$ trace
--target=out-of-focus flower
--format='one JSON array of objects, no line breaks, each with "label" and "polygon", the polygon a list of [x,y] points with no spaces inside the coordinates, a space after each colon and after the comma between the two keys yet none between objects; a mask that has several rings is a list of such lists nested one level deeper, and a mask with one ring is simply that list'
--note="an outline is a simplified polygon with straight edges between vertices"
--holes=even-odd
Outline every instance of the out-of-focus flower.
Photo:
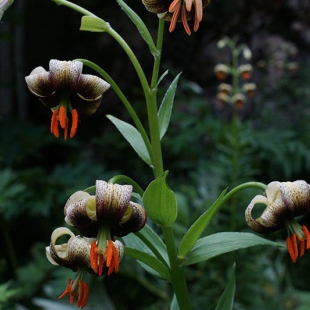
[{"label": "out-of-focus flower", "polygon": [[218,88],[218,92],[219,94],[223,94],[227,95],[231,92],[232,88],[233,87],[229,84],[225,83],[221,83],[221,85],[220,83],[218,87],[217,90]]},{"label": "out-of-focus flower", "polygon": [[[46,254],[49,261],[54,265],[59,265],[71,269],[76,273],[74,279],[69,279],[66,289],[59,297],[60,299],[69,294],[70,298],[70,304],[74,304],[74,300],[76,295],[78,296],[77,301],[77,306],[83,309],[87,303],[89,294],[89,286],[86,280],[87,273],[93,274],[93,271],[91,267],[91,259],[90,255],[91,241],[87,238],[83,238],[79,236],[75,236],[67,227],[61,227],[54,230],[51,237],[51,242],[49,247],[46,247]],[[117,241],[113,242],[109,241],[114,244],[113,249],[113,253],[105,252],[105,266],[101,267],[104,269],[101,274],[109,274],[110,268],[109,264],[116,260],[118,264],[121,262],[124,252],[124,247],[121,242]],[[68,242],[60,245],[56,244],[58,238],[63,237],[61,236],[67,235],[70,237]],[[118,271],[118,265],[113,269],[113,273]]]},{"label": "out-of-focus flower", "polygon": [[[286,227],[288,234],[286,241],[288,251],[292,261],[295,263],[298,257],[302,257],[306,249],[310,249],[310,234],[306,226],[301,226],[294,218],[298,216],[304,215],[310,211],[310,186],[304,180],[299,180],[294,182],[281,182],[275,181],[268,184],[264,195],[258,195],[253,198],[245,212],[245,218],[248,225],[251,229],[259,233],[266,234],[271,233],[284,227]],[[255,220],[252,216],[252,208],[258,204],[263,204],[267,206],[260,217]]]},{"label": "out-of-focus flower", "polygon": [[217,96],[217,106],[220,108],[224,107],[228,102],[229,104],[230,98],[227,94],[222,93],[218,93]]},{"label": "out-of-focus flower", "polygon": [[194,23],[193,30],[196,32],[198,29],[203,16],[203,9],[209,4],[211,0],[149,0],[142,0],[143,3],[148,11],[158,14],[159,18],[163,18],[164,20],[171,21],[169,29],[171,33],[175,28],[177,22],[182,21],[185,30],[188,35],[190,35],[191,31],[188,24],[188,20],[191,20],[194,16]]},{"label": "out-of-focus flower", "polygon": [[238,71],[243,79],[246,80],[250,79],[252,75],[253,68],[252,65],[248,64],[243,64],[245,65],[241,65],[238,67]]},{"label": "out-of-focus flower", "polygon": [[216,76],[219,80],[224,80],[230,72],[230,69],[227,65],[223,64],[217,64],[214,68],[214,72]]},{"label": "out-of-focus flower", "polygon": [[232,98],[232,102],[235,107],[237,110],[241,110],[244,106],[246,101],[246,99],[244,95],[240,93],[235,94]]},{"label": "out-of-focus flower", "polygon": [[299,64],[296,62],[291,62],[287,64],[287,67],[290,72],[295,73],[297,72],[299,68]]},{"label": "out-of-focus flower", "polygon": [[257,87],[255,83],[247,83],[242,86],[242,88],[243,92],[247,94],[248,97],[252,98],[254,97],[256,93]]},{"label": "out-of-focus flower", "polygon": [[[145,209],[138,204],[130,201],[132,192],[132,185],[121,185],[108,183],[97,179],[96,184],[96,195],[91,195],[82,191],[75,192],[68,200],[64,208],[65,220],[69,225],[73,225],[85,236],[96,239],[92,243],[90,250],[91,265],[95,273],[102,274],[102,266],[105,261],[108,268],[108,275],[118,270],[118,265],[116,252],[114,244],[110,241],[116,236],[124,236],[132,232],[135,232],[143,228],[147,220]],[[106,261],[105,253],[110,253],[111,260]]]},{"label": "out-of-focus flower", "polygon": [[25,79],[29,89],[43,104],[52,110],[51,131],[56,137],[59,137],[59,123],[64,132],[64,139],[66,140],[68,136],[69,120],[67,113],[72,113],[72,119],[70,133],[70,139],[76,134],[78,123],[78,113],[88,115],[95,113],[100,104],[103,93],[111,86],[106,82],[97,76],[86,74],[82,74],[83,63],[79,61],[61,61],[52,59],[49,64],[50,71],[46,71],[43,67],[36,67]]},{"label": "out-of-focus flower", "polygon": [[242,50],[243,56],[246,60],[250,60],[252,57],[252,53],[250,49],[246,46],[244,46]]}]

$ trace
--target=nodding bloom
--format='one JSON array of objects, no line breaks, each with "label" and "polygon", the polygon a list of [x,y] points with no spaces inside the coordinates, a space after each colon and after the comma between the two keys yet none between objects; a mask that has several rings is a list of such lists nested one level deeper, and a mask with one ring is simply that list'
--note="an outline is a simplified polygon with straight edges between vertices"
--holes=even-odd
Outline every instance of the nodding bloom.
[{"label": "nodding bloom", "polygon": [[223,64],[217,64],[214,68],[214,72],[216,76],[219,80],[224,80],[227,76],[231,72],[229,67],[227,65]]},{"label": "nodding bloom", "polygon": [[[52,234],[50,246],[46,247],[46,254],[49,261],[54,265],[58,266],[59,265],[71,269],[76,273],[74,279],[69,279],[66,289],[58,298],[62,298],[69,294],[70,304],[74,304],[75,296],[77,296],[77,306],[83,309],[87,303],[89,295],[89,286],[86,280],[87,273],[94,274],[91,266],[90,247],[91,249],[90,239],[76,236],[66,227],[61,227],[54,230]],[[122,243],[115,240],[113,249],[115,249],[113,255],[117,255],[118,263],[122,260],[124,252],[124,247]],[[70,237],[68,242],[60,245],[56,244],[57,239],[66,235]],[[108,267],[104,266],[104,274],[108,274]]]},{"label": "nodding bloom", "polygon": [[[266,234],[271,233],[284,227],[286,227],[288,234],[286,241],[288,251],[292,261],[295,263],[298,257],[302,257],[306,249],[310,249],[310,234],[307,227],[305,225],[301,226],[294,218],[298,216],[302,216],[309,212],[310,208],[310,185],[302,180],[291,182],[281,182],[275,181],[268,184],[264,195],[256,195],[245,211],[245,218],[248,225],[251,229],[259,233]],[[267,206],[260,217],[255,219],[251,215],[253,207],[258,204],[262,204]]]},{"label": "nodding bloom", "polygon": [[142,0],[143,3],[148,11],[158,14],[159,18],[163,18],[165,20],[170,21],[170,25],[169,30],[170,32],[174,31],[177,22],[182,22],[185,30],[188,35],[191,35],[191,31],[187,21],[190,20],[194,17],[194,21],[193,30],[196,32],[198,29],[203,16],[203,9],[209,4],[211,0],[148,0]]},{"label": "nodding bloom", "polygon": [[108,183],[97,179],[96,184],[96,194],[91,196],[88,192],[79,191],[73,194],[68,200],[64,209],[65,217],[65,221],[76,228],[86,237],[95,238],[92,242],[90,250],[91,267],[96,274],[101,275],[103,271],[103,266],[105,262],[107,269],[107,275],[118,271],[118,256],[113,242],[114,238],[124,236],[132,232],[136,232],[143,228],[146,222],[146,213],[143,207],[136,203],[130,201],[132,193],[132,185],[121,185]]},{"label": "nodding bloom", "polygon": [[239,110],[243,109],[244,106],[246,102],[246,99],[244,95],[240,93],[235,94],[232,98],[232,102],[236,109]]},{"label": "nodding bloom", "polygon": [[[104,92],[111,86],[102,79],[96,76],[87,74],[82,74],[83,63],[79,61],[62,61],[51,59],[49,65],[49,72],[42,67],[35,68],[25,79],[29,89],[43,104],[52,110],[51,131],[58,139],[59,135],[59,125],[64,131],[64,139],[66,140],[69,134],[70,138],[74,137],[76,133],[79,121],[78,117],[78,113],[88,115],[95,113],[100,104]],[[69,129],[69,122],[68,113],[71,113],[72,117],[70,133],[68,133]]]},{"label": "nodding bloom", "polygon": [[252,65],[248,64],[243,64],[245,65],[241,65],[238,67],[238,71],[241,76],[244,80],[247,80],[251,78],[253,69]]},{"label": "nodding bloom", "polygon": [[232,88],[233,87],[229,84],[225,83],[221,83],[218,87],[217,89],[219,94],[222,94],[227,95],[231,92]]},{"label": "nodding bloom", "polygon": [[255,83],[245,83],[242,87],[243,92],[246,93],[249,98],[253,98],[256,94],[257,87]]}]

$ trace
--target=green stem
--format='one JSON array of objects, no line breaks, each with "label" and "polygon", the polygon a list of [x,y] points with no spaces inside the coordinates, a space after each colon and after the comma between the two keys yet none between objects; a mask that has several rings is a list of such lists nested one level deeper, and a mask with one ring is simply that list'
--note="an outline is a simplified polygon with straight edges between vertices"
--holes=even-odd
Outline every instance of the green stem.
[{"label": "green stem", "polygon": [[132,179],[131,178],[124,175],[117,175],[113,177],[108,181],[108,183],[112,183],[114,184],[120,181],[122,181],[128,184],[133,186],[133,190],[135,191],[142,197],[144,193],[143,189],[139,186],[137,182],[136,182]]},{"label": "green stem", "polygon": [[63,0],[52,0],[58,5],[63,5],[76,11],[84,15],[88,16],[97,17],[97,16],[82,7],[79,6],[69,1]]},{"label": "green stem", "polygon": [[152,148],[147,134],[138,116],[130,103],[122,91],[118,86],[117,84],[109,74],[100,67],[94,63],[88,60],[84,59],[75,59],[82,62],[84,63],[84,64],[92,69],[102,76],[111,86],[114,91],[117,95],[119,99],[120,99],[127,110],[135,124],[142,137],[147,149],[150,156],[151,157]]},{"label": "green stem", "polygon": [[173,287],[178,303],[180,310],[188,310],[192,309],[189,296],[188,291],[187,285],[183,268],[178,264],[177,257],[177,252],[175,244],[175,240],[172,228],[171,226],[166,227],[162,225],[162,230],[163,232],[169,258],[170,265],[171,271],[171,283]]},{"label": "green stem", "polygon": [[268,187],[264,184],[259,182],[247,182],[237,186],[230,191],[226,194],[222,201],[222,205],[230,199],[237,193],[245,189],[250,188],[258,188],[264,191],[265,191],[266,187]]},{"label": "green stem", "polygon": [[160,136],[158,115],[157,96],[157,87],[161,56],[162,50],[163,39],[164,27],[164,21],[161,19],[159,19],[157,41],[156,47],[159,52],[155,57],[154,61],[152,78],[151,83],[151,89],[146,95],[146,101],[147,107],[149,128],[152,147],[152,153],[153,173],[155,178],[159,177],[163,174],[164,170],[163,165],[161,145]]}]

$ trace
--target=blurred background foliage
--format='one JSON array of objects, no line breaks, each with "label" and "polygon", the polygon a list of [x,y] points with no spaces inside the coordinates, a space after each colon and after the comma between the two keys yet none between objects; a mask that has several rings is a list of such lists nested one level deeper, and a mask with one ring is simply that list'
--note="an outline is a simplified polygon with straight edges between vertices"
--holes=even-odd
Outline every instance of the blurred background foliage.
[{"label": "blurred background foliage", "polygon": [[[162,94],[177,73],[182,72],[169,131],[163,140],[165,168],[170,170],[169,183],[178,196],[179,216],[175,225],[176,237],[180,238],[197,217],[210,206],[224,188],[231,188],[243,182],[254,180],[264,182],[303,179],[309,182],[310,160],[310,3],[305,0],[252,1],[236,0],[213,0],[206,10],[198,32],[188,38],[180,24],[172,34],[166,33],[162,66],[169,74],[162,84]],[[107,92],[97,113],[91,117],[81,119],[77,135],[73,140],[55,139],[49,132],[50,111],[28,92],[24,79],[36,66],[48,67],[49,59],[68,60],[86,58],[99,64],[114,78],[133,104],[142,119],[146,119],[145,105],[134,71],[122,51],[112,39],[104,34],[79,32],[80,15],[46,0],[17,0],[5,14],[0,24],[0,242],[0,309],[72,309],[66,300],[60,302],[55,298],[64,290],[70,271],[54,267],[46,261],[44,249],[49,243],[52,230],[63,224],[63,207],[67,199],[73,192],[93,185],[96,179],[108,179],[118,173],[130,176],[145,188],[152,178],[151,170],[143,164],[104,115],[109,114],[128,120],[126,111],[112,91]],[[237,284],[235,310],[280,309],[309,310],[310,296],[310,284],[307,275],[310,271],[309,252],[293,266],[287,253],[271,248],[252,248],[224,256],[190,267],[187,274],[194,309],[213,309],[226,284],[230,268],[236,260]],[[134,261],[126,257],[118,274],[105,279],[91,279],[91,297],[87,309],[143,309],[148,310],[169,309],[170,288],[166,283],[151,276]],[[252,80],[258,87],[256,97],[248,101],[237,117],[233,119],[231,106],[219,107],[216,98],[218,82],[212,70],[217,63],[230,63],[230,52],[226,49],[218,50],[216,43],[225,36],[236,36],[251,49],[253,56],[251,62],[254,68]],[[76,0],[75,2],[102,17],[121,33],[136,53],[147,73],[151,73],[152,57],[147,55],[146,46],[115,1]],[[257,191],[247,190],[227,203],[209,226],[205,234],[223,231],[249,231],[244,222],[244,210]],[[128,0],[128,4],[137,12],[149,27],[152,34],[156,34],[157,18],[146,10],[140,1]],[[285,232],[276,232],[267,237],[284,243]],[[309,217],[301,219],[309,228]]]}]

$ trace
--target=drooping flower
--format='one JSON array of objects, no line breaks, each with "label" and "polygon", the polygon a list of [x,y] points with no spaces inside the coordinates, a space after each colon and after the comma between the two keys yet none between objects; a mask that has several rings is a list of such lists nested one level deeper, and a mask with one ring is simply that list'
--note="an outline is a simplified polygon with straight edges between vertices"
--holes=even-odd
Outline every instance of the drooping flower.
[{"label": "drooping flower", "polygon": [[217,64],[214,68],[214,72],[216,76],[219,80],[224,80],[230,72],[231,71],[229,67],[227,65],[223,64],[219,63],[221,64]]},{"label": "drooping flower", "polygon": [[73,138],[76,133],[79,120],[78,113],[88,115],[95,113],[100,104],[103,93],[111,86],[106,82],[97,76],[86,74],[82,74],[83,63],[79,61],[62,61],[51,59],[49,65],[49,72],[42,67],[35,68],[25,79],[29,89],[43,104],[52,110],[51,131],[56,137],[59,137],[59,125],[64,131],[64,139],[66,140],[68,136],[69,126],[68,112],[72,114],[71,127],[69,137]]},{"label": "drooping flower", "polygon": [[[77,306],[83,309],[87,303],[89,294],[89,286],[86,280],[87,273],[94,274],[91,265],[90,249],[91,247],[90,240],[79,236],[75,236],[68,228],[62,227],[54,230],[51,237],[51,242],[49,247],[46,247],[46,254],[49,261],[54,265],[59,265],[73,270],[76,274],[73,280],[69,279],[66,289],[58,298],[62,298],[69,294],[71,304],[74,304],[75,296],[77,296]],[[114,245],[113,249],[115,249],[113,255],[117,257],[118,265],[121,261],[124,253],[124,247],[121,242],[117,241],[113,242],[111,241]],[[58,238],[59,238],[65,235],[70,236],[68,242],[60,245],[56,244]],[[101,274],[109,274],[109,268],[108,263],[105,263]],[[108,260],[110,260],[111,254],[106,254]],[[115,269],[111,272],[118,272]]]},{"label": "drooping flower", "polygon": [[[310,186],[304,180],[299,180],[294,182],[281,182],[275,181],[268,184],[264,195],[259,195],[255,196],[245,211],[245,218],[248,225],[251,229],[259,233],[266,234],[271,233],[284,227],[286,227],[288,234],[286,241],[288,251],[292,261],[295,263],[298,257],[302,257],[306,249],[310,249],[310,234],[307,227],[305,225],[301,226],[295,219],[295,217],[304,215],[310,211]],[[252,210],[256,204],[263,204],[267,206],[260,217],[255,220],[252,216]]]},{"label": "drooping flower", "polygon": [[225,83],[222,83],[218,86],[217,91],[218,89],[218,94],[222,94],[227,95],[231,92],[232,88],[233,87],[229,84]]},{"label": "drooping flower", "polygon": [[249,98],[253,98],[256,94],[257,87],[255,83],[245,83],[242,88],[243,92],[246,93]]},{"label": "drooping flower", "polygon": [[244,106],[246,102],[246,99],[244,95],[240,93],[235,94],[232,98],[232,102],[236,109],[239,110],[243,109]]},{"label": "drooping flower", "polygon": [[79,191],[73,194],[68,200],[64,208],[65,220],[68,224],[77,228],[83,235],[92,238],[96,238],[92,242],[90,250],[91,266],[95,273],[101,275],[103,271],[103,263],[106,263],[108,276],[113,272],[117,272],[119,264],[114,243],[110,241],[119,236],[124,236],[132,232],[135,232],[143,228],[146,222],[146,213],[144,208],[138,204],[131,201],[132,189],[132,185],[121,185],[108,183],[97,179],[96,184],[96,194],[91,196],[88,192]]},{"label": "drooping flower", "polygon": [[188,20],[191,20],[194,16],[194,21],[193,30],[196,32],[198,29],[203,16],[203,9],[209,4],[211,0],[142,0],[143,3],[148,11],[158,14],[159,18],[163,18],[163,19],[171,22],[170,24],[169,31],[172,32],[175,28],[177,22],[181,21],[187,34],[191,36],[191,31],[188,24]]},{"label": "drooping flower", "polygon": [[248,64],[243,64],[238,67],[238,71],[241,76],[244,80],[247,80],[251,78],[253,69],[252,65]]}]

